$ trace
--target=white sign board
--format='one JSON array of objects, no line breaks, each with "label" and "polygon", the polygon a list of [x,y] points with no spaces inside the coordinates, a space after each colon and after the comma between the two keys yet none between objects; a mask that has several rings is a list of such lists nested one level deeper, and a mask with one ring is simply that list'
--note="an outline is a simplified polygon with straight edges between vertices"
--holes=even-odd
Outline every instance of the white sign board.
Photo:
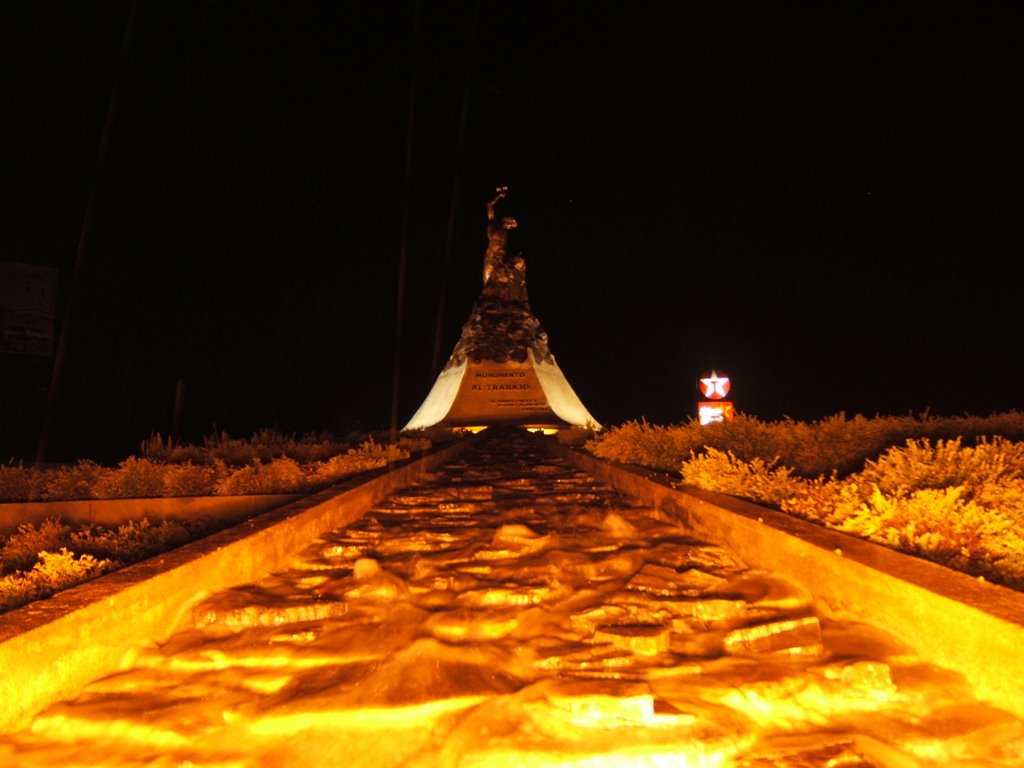
[{"label": "white sign board", "polygon": [[54,325],[58,272],[57,268],[0,261],[0,353],[48,356],[53,354]]}]

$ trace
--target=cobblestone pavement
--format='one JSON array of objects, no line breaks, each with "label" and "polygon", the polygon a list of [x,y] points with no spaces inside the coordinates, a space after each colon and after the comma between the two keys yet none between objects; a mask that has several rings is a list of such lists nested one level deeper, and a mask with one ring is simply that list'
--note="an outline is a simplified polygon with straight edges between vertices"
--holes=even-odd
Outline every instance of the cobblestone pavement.
[{"label": "cobblestone pavement", "polygon": [[750,568],[719,546],[691,539],[679,526],[541,451],[526,435],[487,433],[421,484],[394,494],[356,523],[312,542],[283,573],[196,600],[192,626],[157,647],[139,648],[120,673],[92,682],[76,700],[57,703],[36,716],[28,730],[0,736],[0,765],[9,766],[449,766],[846,766],[1024,766],[1024,723],[977,700],[961,675],[926,664],[879,627],[829,617],[802,586]]}]

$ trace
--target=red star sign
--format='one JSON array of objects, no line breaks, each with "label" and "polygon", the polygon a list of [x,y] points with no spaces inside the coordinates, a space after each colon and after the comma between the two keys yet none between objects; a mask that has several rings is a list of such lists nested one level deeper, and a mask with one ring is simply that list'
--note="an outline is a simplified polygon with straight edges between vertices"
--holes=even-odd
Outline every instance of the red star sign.
[{"label": "red star sign", "polygon": [[700,378],[701,390],[704,396],[709,399],[720,399],[724,397],[728,394],[730,387],[730,382],[728,377],[720,377],[713,370],[709,378]]}]

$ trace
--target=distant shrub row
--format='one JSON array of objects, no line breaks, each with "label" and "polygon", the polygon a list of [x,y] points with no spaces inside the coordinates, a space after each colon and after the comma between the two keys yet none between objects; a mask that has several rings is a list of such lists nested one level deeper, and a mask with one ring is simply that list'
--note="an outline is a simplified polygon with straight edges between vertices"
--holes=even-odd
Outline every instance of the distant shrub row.
[{"label": "distant shrub row", "polygon": [[0,466],[0,502],[20,502],[97,499],[257,494],[305,492],[325,487],[350,475],[387,465],[431,444],[423,437],[403,438],[392,444],[379,442],[371,435],[356,447],[321,435],[300,441],[265,429],[248,440],[231,439],[223,433],[207,440],[205,445],[174,445],[157,434],[142,444],[142,457],[129,457],[115,467],[107,467],[84,459],[72,465],[50,468]]},{"label": "distant shrub row", "polygon": [[1017,589],[1024,590],[1024,441],[1024,414],[1012,412],[988,417],[886,417],[846,419],[842,414],[809,424],[791,421],[765,422],[741,414],[732,422],[703,426],[695,421],[678,426],[655,426],[633,421],[592,438],[585,447],[596,456],[673,473],[688,485],[736,496]]},{"label": "distant shrub row", "polygon": [[[694,421],[668,427],[632,421],[599,433],[568,429],[557,438],[568,444],[582,445],[596,456],[671,473],[689,485],[736,496],[1024,591],[1024,414],[1011,412],[984,417],[846,417],[842,413],[813,423],[789,421],[765,422],[740,413],[733,422],[703,426]],[[200,446],[178,446],[156,434],[142,445],[142,457],[131,457],[112,468],[86,461],[47,470],[0,465],[0,501],[20,501],[313,491],[356,473],[381,466],[456,436],[449,430],[426,430],[392,444],[371,435],[347,442],[320,435],[297,439],[264,429],[247,441],[215,433]],[[27,525],[0,543],[0,612],[15,607],[210,533],[201,522],[165,522],[153,527],[146,519],[114,528],[71,526],[52,520],[38,526]]]},{"label": "distant shrub row", "polygon": [[[115,467],[105,467],[90,461],[49,469],[0,466],[0,501],[15,502],[119,498],[307,492],[323,488],[349,476],[410,457],[410,453],[456,437],[450,430],[426,430],[389,444],[372,435],[363,436],[357,447],[322,434],[299,439],[264,429],[248,440],[232,439],[224,433],[214,434],[201,445],[176,445],[156,434],[142,444],[143,457],[129,457]],[[163,521],[154,525],[145,518],[116,526],[68,524],[58,519],[21,525],[16,533],[0,539],[0,612],[10,610],[215,532],[223,523],[211,519]]]},{"label": "distant shrub row", "polygon": [[588,450],[601,458],[638,465],[670,473],[678,473],[680,465],[692,455],[711,448],[730,452],[740,460],[762,459],[777,462],[801,476],[811,478],[835,472],[842,476],[861,469],[866,460],[875,458],[888,448],[902,445],[909,439],[951,440],[959,438],[966,443],[988,436],[999,436],[1014,440],[1024,440],[1024,413],[1011,411],[986,417],[938,417],[927,414],[902,416],[848,417],[842,413],[812,422],[800,422],[789,419],[768,422],[740,413],[734,421],[703,425],[692,419],[683,424],[664,426],[648,424],[645,420],[627,422],[598,434],[586,444]]}]

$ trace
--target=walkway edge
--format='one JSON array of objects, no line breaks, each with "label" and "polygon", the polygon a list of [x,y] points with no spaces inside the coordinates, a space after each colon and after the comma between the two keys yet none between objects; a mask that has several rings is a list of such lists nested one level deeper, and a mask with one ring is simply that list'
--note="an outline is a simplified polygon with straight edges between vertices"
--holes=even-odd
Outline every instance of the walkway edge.
[{"label": "walkway edge", "polygon": [[388,469],[374,470],[265,513],[209,537],[7,613],[0,616],[0,730],[25,727],[34,714],[52,702],[74,697],[86,683],[122,669],[135,648],[163,641],[190,620],[190,608],[209,593],[251,581],[287,566],[291,558],[322,533],[347,525],[391,493],[422,480],[427,473],[465,449],[466,440],[458,440]]},{"label": "walkway edge", "polygon": [[680,485],[666,476],[636,467],[612,463],[550,440],[544,441],[549,450],[625,494],[636,497],[680,523],[695,536],[730,549],[749,565],[795,579],[808,587],[821,605],[835,616],[869,621],[887,630],[911,647],[927,662],[960,672],[972,684],[976,697],[1024,718],[1024,596],[1013,590],[988,583],[938,565],[729,496]]}]

